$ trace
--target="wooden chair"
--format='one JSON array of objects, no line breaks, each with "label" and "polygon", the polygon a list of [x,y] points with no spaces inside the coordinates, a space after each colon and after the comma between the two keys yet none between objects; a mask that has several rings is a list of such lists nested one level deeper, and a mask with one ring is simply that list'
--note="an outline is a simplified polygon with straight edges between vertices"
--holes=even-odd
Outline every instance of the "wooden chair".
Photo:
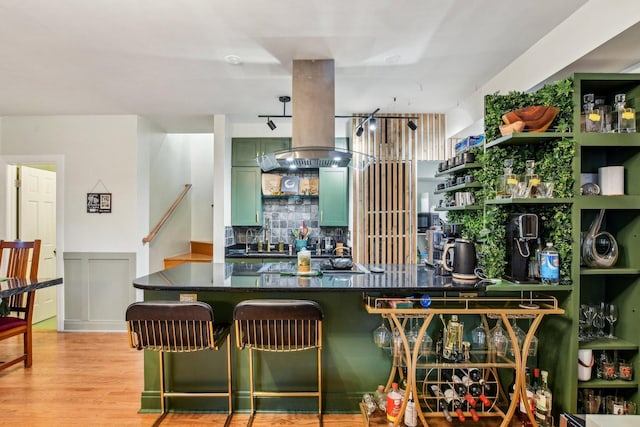
[{"label": "wooden chair", "polygon": [[[32,321],[35,291],[13,295],[6,299],[10,312],[10,316],[0,317],[0,341],[23,334],[23,354],[11,360],[0,362],[0,371],[24,360],[25,369],[32,366]],[[2,241],[0,243],[0,276],[24,279],[37,279],[41,244],[41,240],[27,241]],[[29,269],[29,261],[31,264]]]},{"label": "wooden chair", "polygon": [[[232,325],[219,323],[214,326],[214,313],[212,307],[208,304],[201,302],[146,301],[133,303],[127,308],[125,316],[127,327],[130,347],[139,350],[150,350],[159,352],[159,374],[161,409],[161,414],[153,425],[158,426],[166,415],[166,397],[227,397],[228,413],[224,425],[225,427],[230,423],[232,414],[231,362],[231,352],[228,337]],[[227,389],[223,391],[209,391],[203,392],[166,390],[165,379],[165,353],[171,353],[192,352],[204,350],[218,350],[223,344],[227,341],[226,361],[227,381]]]}]

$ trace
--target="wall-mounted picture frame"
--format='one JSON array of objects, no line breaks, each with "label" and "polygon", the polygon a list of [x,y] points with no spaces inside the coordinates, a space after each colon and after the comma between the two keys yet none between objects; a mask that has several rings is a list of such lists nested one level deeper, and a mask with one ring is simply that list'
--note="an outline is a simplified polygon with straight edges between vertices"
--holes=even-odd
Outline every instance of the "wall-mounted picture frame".
[{"label": "wall-mounted picture frame", "polygon": [[112,193],[87,193],[87,213],[111,213],[112,205]]}]

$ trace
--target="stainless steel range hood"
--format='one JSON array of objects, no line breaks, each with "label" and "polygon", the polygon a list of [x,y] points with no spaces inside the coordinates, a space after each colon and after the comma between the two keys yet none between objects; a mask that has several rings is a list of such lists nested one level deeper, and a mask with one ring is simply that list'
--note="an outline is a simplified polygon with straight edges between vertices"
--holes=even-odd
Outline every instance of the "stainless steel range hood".
[{"label": "stainless steel range hood", "polygon": [[333,58],[324,60],[293,60],[292,99],[293,106],[292,121],[292,145],[291,149],[264,154],[256,159],[262,170],[267,171],[284,168],[291,169],[301,168],[342,167],[348,166],[359,169],[365,169],[374,158],[365,154],[335,147],[335,75]]}]

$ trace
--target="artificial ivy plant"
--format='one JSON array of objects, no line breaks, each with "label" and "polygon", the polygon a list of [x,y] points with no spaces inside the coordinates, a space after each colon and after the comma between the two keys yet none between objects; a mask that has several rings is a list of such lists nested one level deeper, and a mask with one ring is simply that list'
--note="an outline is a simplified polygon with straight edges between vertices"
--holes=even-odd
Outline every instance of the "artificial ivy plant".
[{"label": "artificial ivy plant", "polygon": [[[448,214],[450,222],[464,223],[464,235],[478,242],[479,263],[487,277],[498,278],[503,275],[506,263],[505,242],[507,217],[512,213],[536,213],[541,221],[540,236],[543,244],[552,241],[559,253],[561,264],[560,278],[562,283],[570,283],[571,237],[566,231],[572,227],[570,204],[528,204],[524,205],[485,205],[483,210],[473,211],[453,211]],[[495,146],[476,154],[478,160],[484,167],[473,172],[475,179],[483,185],[474,193],[477,200],[490,200],[496,198],[496,185],[500,176],[504,174],[504,159],[513,159],[515,175],[525,173],[525,160],[532,159],[536,161],[535,172],[544,180],[554,182],[554,197],[569,198],[573,196],[572,160],[574,156],[575,142],[572,138],[564,135],[551,141],[526,145],[508,146]],[[534,93],[510,92],[506,95],[494,94],[485,96],[485,140],[490,142],[500,137],[499,126],[503,124],[502,115],[516,109],[534,105],[556,106],[560,111],[548,131],[565,132],[572,130],[573,106],[572,102],[573,80],[569,78],[547,85]]]}]

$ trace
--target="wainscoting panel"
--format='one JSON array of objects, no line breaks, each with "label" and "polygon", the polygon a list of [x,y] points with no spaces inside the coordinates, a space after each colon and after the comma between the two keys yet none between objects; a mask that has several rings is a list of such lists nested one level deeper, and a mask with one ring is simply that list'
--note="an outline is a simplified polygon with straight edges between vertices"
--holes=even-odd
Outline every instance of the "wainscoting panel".
[{"label": "wainscoting panel", "polygon": [[136,253],[94,253],[66,252],[64,256],[65,286],[65,312],[64,331],[125,331],[124,314],[128,305],[135,300],[135,291],[132,284],[135,277]]}]

